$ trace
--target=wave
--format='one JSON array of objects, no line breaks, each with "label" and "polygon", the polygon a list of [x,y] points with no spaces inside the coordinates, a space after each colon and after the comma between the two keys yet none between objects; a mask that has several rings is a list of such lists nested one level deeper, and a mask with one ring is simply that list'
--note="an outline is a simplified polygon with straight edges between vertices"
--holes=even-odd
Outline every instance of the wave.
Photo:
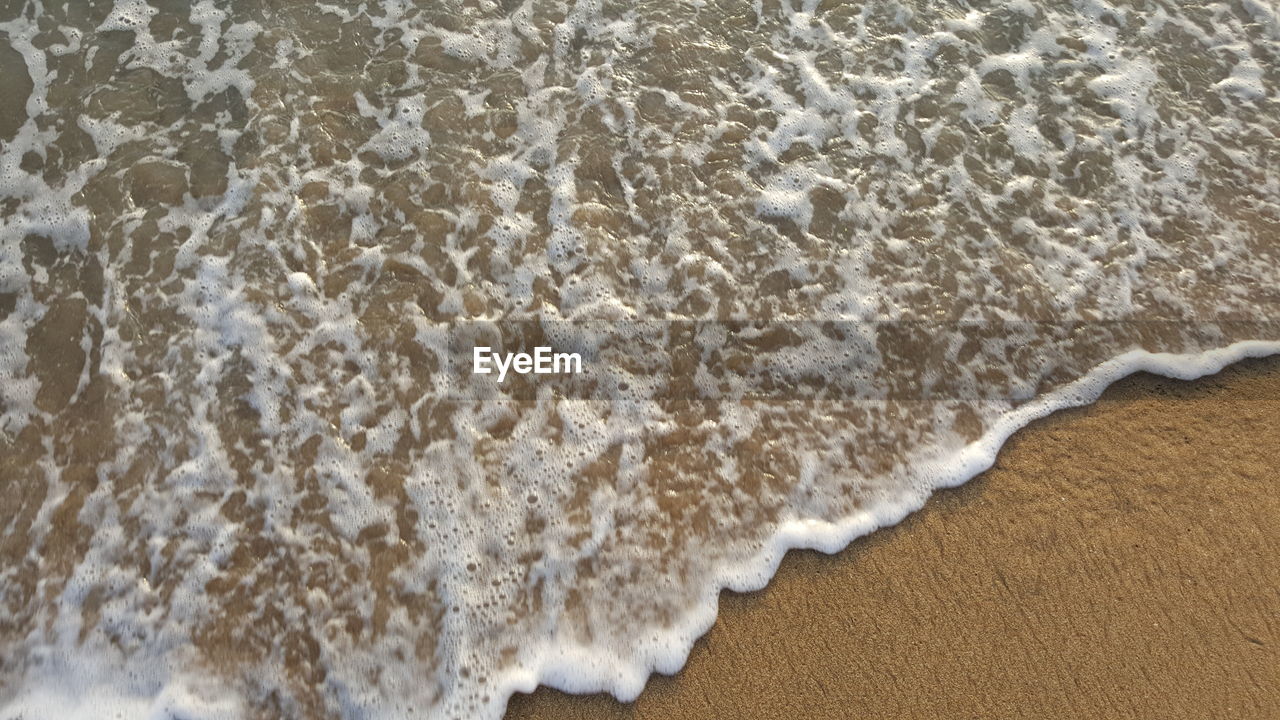
[{"label": "wave", "polygon": [[[0,84],[17,99],[0,110],[0,457],[12,499],[0,516],[0,714],[218,717],[497,718],[511,693],[541,684],[634,697],[651,671],[674,672],[713,619],[719,590],[759,588],[791,547],[834,550],[920,506],[932,491],[980,473],[1012,430],[1057,408],[1089,402],[1114,378],[1143,369],[1186,378],[1277,349],[1280,338],[1280,176],[1276,167],[1280,34],[1276,13],[1262,3],[924,2],[546,2],[196,3],[176,10],[141,0],[63,7],[32,0],[0,10]],[[574,372],[525,373],[519,357],[575,358]],[[478,348],[511,372],[474,373]]]}]

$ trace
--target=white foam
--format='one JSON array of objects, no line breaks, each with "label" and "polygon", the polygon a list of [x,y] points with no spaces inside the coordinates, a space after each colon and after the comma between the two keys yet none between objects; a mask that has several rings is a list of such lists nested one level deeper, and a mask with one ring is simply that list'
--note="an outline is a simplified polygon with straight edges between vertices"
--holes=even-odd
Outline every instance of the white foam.
[{"label": "white foam", "polygon": [[[1256,2],[1207,24],[1176,7],[1144,16],[1094,0],[1059,7],[1018,0],[986,12],[935,5],[830,6],[803,0],[730,16],[711,4],[479,4],[450,17],[412,2],[258,8],[201,0],[173,19],[141,0],[117,0],[98,27],[65,27],[34,3],[0,28],[32,79],[25,119],[0,154],[0,301],[14,307],[0,323],[0,431],[48,492],[24,536],[46,600],[7,600],[13,567],[0,569],[0,606],[30,610],[2,618],[25,633],[10,650],[26,670],[1,677],[0,716],[244,717],[279,701],[283,714],[305,715],[307,701],[340,718],[498,718],[511,694],[540,684],[634,698],[652,671],[675,672],[715,616],[719,590],[762,587],[790,547],[833,551],[921,506],[930,492],[982,472],[1011,432],[1054,409],[1090,402],[1109,382],[1140,369],[1193,378],[1241,358],[1276,353],[1273,240],[1280,176],[1256,140],[1278,130],[1266,112],[1276,14]],[[502,341],[509,318],[589,357],[589,391],[465,382],[450,372],[460,336]],[[23,428],[74,425],[91,389],[112,421],[89,439],[22,435]],[[265,658],[211,671],[196,644],[211,634],[237,649],[262,643]],[[46,542],[79,530],[89,548],[62,568],[47,561]],[[233,604],[226,585],[253,591]],[[87,466],[97,484],[73,484]]]}]

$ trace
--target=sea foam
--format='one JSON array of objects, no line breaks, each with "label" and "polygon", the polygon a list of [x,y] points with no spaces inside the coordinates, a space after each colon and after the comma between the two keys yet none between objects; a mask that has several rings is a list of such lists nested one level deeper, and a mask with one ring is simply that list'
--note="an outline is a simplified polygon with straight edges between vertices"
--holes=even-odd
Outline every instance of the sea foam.
[{"label": "sea foam", "polygon": [[[177,10],[139,0],[53,7],[32,0],[0,10],[0,71],[19,98],[0,117],[0,456],[9,500],[0,512],[0,717],[176,717],[499,718],[511,693],[543,685],[634,698],[651,672],[675,672],[714,619],[719,591],[762,587],[788,548],[836,549],[919,508],[931,492],[981,473],[1012,431],[1056,409],[1088,403],[1116,378],[1141,370],[1190,379],[1280,349],[1280,169],[1276,165],[1280,36],[1275,9],[1253,0],[1209,4],[820,2],[541,2],[195,3]],[[476,346],[510,354],[545,347],[582,357],[583,373],[498,378],[470,373]]]}]

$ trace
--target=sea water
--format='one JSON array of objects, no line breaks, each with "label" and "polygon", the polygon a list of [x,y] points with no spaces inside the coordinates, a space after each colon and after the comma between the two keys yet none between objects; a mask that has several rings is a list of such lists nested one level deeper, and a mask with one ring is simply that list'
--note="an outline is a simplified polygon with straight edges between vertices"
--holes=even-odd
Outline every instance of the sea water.
[{"label": "sea water", "polygon": [[[539,684],[634,698],[651,672],[675,672],[714,617],[719,590],[760,588],[788,547],[834,550],[920,506],[931,491],[981,472],[1010,432],[1053,409],[1090,402],[1112,380],[1140,369],[1188,378],[1280,349],[1280,20],[1266,0],[1195,1],[441,0],[5,0],[0,7],[0,718],[499,718],[510,694]],[[581,357],[581,372],[561,375],[471,373],[475,347],[511,354],[543,347]]]}]

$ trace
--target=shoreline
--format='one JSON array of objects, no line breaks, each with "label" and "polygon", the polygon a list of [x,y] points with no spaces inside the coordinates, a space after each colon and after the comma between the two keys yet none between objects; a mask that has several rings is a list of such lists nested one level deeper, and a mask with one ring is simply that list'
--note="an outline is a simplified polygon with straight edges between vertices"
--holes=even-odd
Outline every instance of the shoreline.
[{"label": "shoreline", "polygon": [[[936,607],[924,617],[936,625],[929,640],[904,620],[874,623],[882,635],[913,647],[937,643],[970,613],[979,618],[1003,617],[1017,608],[1008,597],[989,596],[987,604],[968,605],[950,596],[978,591],[952,577],[947,558],[995,546],[1005,554],[987,558],[1004,593],[1013,593],[1008,566],[1026,567],[1029,551],[1044,568],[1077,563],[1042,588],[1047,597],[1067,598],[1049,609],[1100,612],[1104,609],[1052,583],[1104,590],[1117,584],[1139,594],[1158,586],[1149,572],[1153,558],[1138,552],[1146,545],[1178,541],[1152,526],[1152,514],[1169,502],[1180,512],[1197,492],[1189,479],[1174,483],[1170,472],[1217,448],[1232,455],[1215,463],[1200,480],[1216,484],[1248,478],[1253,495],[1228,494],[1221,509],[1206,501],[1202,517],[1176,516],[1184,525],[1214,521],[1227,525],[1202,534],[1201,556],[1253,557],[1271,580],[1254,588],[1243,578],[1228,587],[1251,588],[1255,595],[1280,585],[1280,568],[1259,550],[1280,548],[1280,529],[1256,528],[1261,535],[1237,538],[1225,516],[1266,507],[1280,518],[1280,489],[1265,487],[1265,477],[1280,478],[1280,441],[1267,438],[1266,428],[1280,423],[1280,358],[1244,360],[1208,377],[1187,382],[1143,373],[1118,380],[1091,405],[1061,410],[1017,430],[999,450],[995,466],[956,488],[939,490],[924,507],[901,522],[862,537],[832,557],[811,551],[790,552],[764,590],[742,594],[724,591],[717,624],[697,642],[686,666],[673,676],[653,676],[635,704],[623,704],[606,695],[572,696],[545,688],[512,698],[506,717],[768,717],[782,711],[823,715],[833,698],[843,698],[831,708],[861,707],[871,718],[901,704],[908,694],[858,701],[871,687],[929,665],[917,691],[951,713],[959,701],[930,687],[930,674],[946,681],[947,672],[907,653],[862,654],[859,642],[837,647],[814,636],[812,628],[857,610],[868,594],[897,606]],[[1058,650],[1071,651],[1073,636],[1091,637],[1097,654],[1110,625],[1092,616],[1057,628],[1065,636],[1045,639],[1016,626],[1000,638],[1003,625],[987,629],[993,644],[1024,658],[1015,665],[1050,662]],[[1129,517],[1106,504],[1115,501],[1131,511],[1130,543],[1087,547],[1086,557],[1072,558],[1066,548],[1091,536],[1071,535],[1070,529],[1095,516]],[[1152,611],[1172,617],[1194,611],[1211,612],[1212,600],[1171,585],[1150,599]],[[1012,533],[1029,514],[1044,519],[1046,532],[1067,546],[1057,555],[1051,547],[1036,548],[1037,536]],[[1243,642],[1280,666],[1274,650],[1276,629],[1265,626]],[[1280,689],[1261,694],[1239,687],[1233,694],[1280,714]],[[867,562],[884,564],[883,587],[867,584],[858,567]],[[1181,649],[1207,648],[1221,657],[1224,630]],[[863,592],[836,598],[831,575],[841,576]],[[747,666],[718,649],[727,644],[762,660]],[[1051,696],[1034,693],[1034,683],[1011,695],[1025,702],[1048,702]],[[1061,503],[1047,500],[1051,475],[1074,478],[1060,483]],[[1163,677],[1180,677],[1177,652],[1149,661],[1169,661]],[[829,666],[844,666],[850,674],[813,684]],[[1129,636],[1130,644],[1108,648],[1107,653],[1120,658],[1141,645]],[[1128,701],[1122,693],[1094,710],[1112,712]],[[1104,458],[1122,485],[1102,481],[1107,471],[1096,458]],[[940,519],[973,528],[966,532],[950,532]],[[1274,614],[1280,603],[1274,590],[1264,607]],[[1132,570],[1103,578],[1105,565]],[[812,613],[796,611],[795,603],[823,608]],[[915,579],[909,585],[893,581],[905,572]],[[1180,597],[1188,598],[1165,608],[1160,601]],[[799,671],[794,681],[770,681]],[[1263,469],[1241,470],[1246,459]],[[1268,676],[1280,688],[1280,669]],[[984,660],[998,670],[1001,656]],[[989,712],[981,702],[971,712]],[[1259,676],[1259,665],[1243,674]],[[937,572],[919,575],[922,566]]]}]

